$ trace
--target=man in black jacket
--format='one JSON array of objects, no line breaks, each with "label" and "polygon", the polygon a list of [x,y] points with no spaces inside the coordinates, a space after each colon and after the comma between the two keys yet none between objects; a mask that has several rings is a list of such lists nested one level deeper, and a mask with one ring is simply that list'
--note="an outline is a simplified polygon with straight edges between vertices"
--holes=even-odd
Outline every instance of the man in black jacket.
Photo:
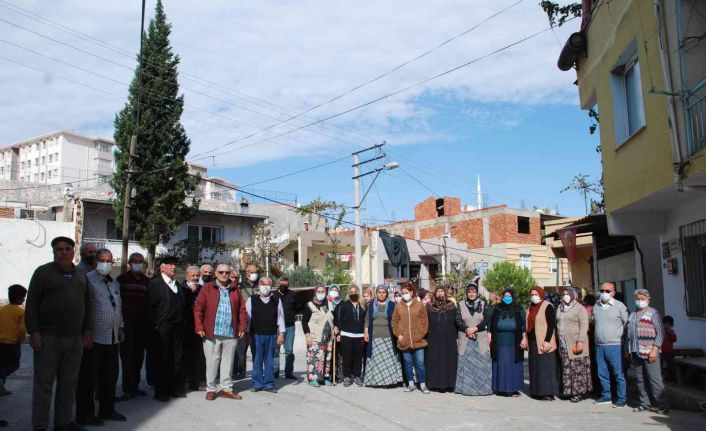
[{"label": "man in black jacket", "polygon": [[163,402],[168,401],[170,397],[182,398],[186,396],[184,392],[184,372],[183,367],[185,314],[189,304],[186,292],[175,279],[177,258],[169,256],[163,259],[160,265],[160,274],[151,280],[146,291],[146,300],[152,324],[156,332],[153,343],[158,364],[155,386],[155,399]]},{"label": "man in black jacket", "polygon": [[[295,332],[295,326],[296,314],[300,308],[300,304],[297,300],[297,293],[289,290],[289,279],[284,277],[279,280],[278,290],[274,292],[274,296],[280,299],[283,305],[285,321],[285,340],[283,345],[285,352],[285,379],[297,380],[293,373],[295,357],[293,351]],[[280,356],[281,346],[275,346],[273,366],[274,368],[274,377],[278,379],[280,370]]]},{"label": "man in black jacket", "polygon": [[364,306],[359,302],[359,290],[357,286],[353,284],[348,288],[348,300],[343,302],[336,307],[334,314],[334,331],[340,344],[343,365],[342,366],[344,378],[344,386],[349,386],[354,382],[359,386],[363,386],[363,381],[361,377],[364,348],[363,344],[364,340],[365,310]]}]

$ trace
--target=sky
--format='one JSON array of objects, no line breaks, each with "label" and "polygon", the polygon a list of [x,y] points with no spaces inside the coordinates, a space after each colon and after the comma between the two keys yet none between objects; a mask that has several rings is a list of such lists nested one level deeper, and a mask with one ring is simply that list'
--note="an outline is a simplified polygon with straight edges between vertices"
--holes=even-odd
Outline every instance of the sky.
[{"label": "sky", "polygon": [[[221,177],[266,196],[306,203],[318,197],[353,206],[352,152],[383,142],[386,158],[364,165],[371,169],[396,160],[401,168],[381,173],[365,200],[363,216],[367,222],[413,218],[414,205],[433,195],[460,197],[465,205],[476,203],[476,180],[480,176],[485,204],[553,208],[565,215],[584,215],[584,201],[577,192],[560,192],[576,174],[588,174],[593,181],[600,178],[598,134],[590,135],[588,114],[579,109],[575,72],[560,72],[555,64],[563,43],[579,25],[578,19],[493,54],[502,48],[550,27],[538,0],[446,0],[442,2],[411,0],[210,1],[164,0],[164,8],[172,27],[171,44],[180,59],[180,85],[186,101],[182,120],[192,144],[188,160],[207,166],[211,176]],[[139,46],[140,1],[0,0],[0,146],[57,130],[69,130],[112,139],[114,116],[124,105]],[[393,69],[473,27],[469,32],[378,80],[329,103],[334,98]],[[338,159],[335,163],[277,180],[249,185]],[[308,125],[404,89],[397,94],[314,125]],[[157,0],[147,0],[147,11],[151,17]],[[435,79],[427,80],[466,63],[472,63]],[[289,121],[284,121],[322,103],[318,108]],[[366,190],[373,176],[362,180]]]}]

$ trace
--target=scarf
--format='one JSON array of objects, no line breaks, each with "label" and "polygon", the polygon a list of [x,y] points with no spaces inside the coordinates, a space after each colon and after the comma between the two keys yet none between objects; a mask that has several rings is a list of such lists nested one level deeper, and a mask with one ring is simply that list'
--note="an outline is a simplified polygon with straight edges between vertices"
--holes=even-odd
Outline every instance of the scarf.
[{"label": "scarf", "polygon": [[473,301],[471,301],[467,299],[466,298],[465,303],[469,311],[471,316],[472,316],[476,313],[483,313],[485,307],[485,303],[479,298],[475,298],[477,299]]},{"label": "scarf", "polygon": [[526,333],[529,334],[533,331],[536,318],[541,307],[545,294],[544,290],[540,287],[536,286],[531,289],[530,294],[534,291],[538,294],[542,301],[536,304],[530,304],[529,311],[527,319],[527,324]]},{"label": "scarf", "polygon": [[455,306],[453,302],[447,299],[444,301],[439,301],[435,299],[428,304],[432,312],[437,313],[441,313],[441,312],[453,309]]},{"label": "scarf", "polygon": [[578,299],[579,295],[578,294],[578,289],[573,287],[567,287],[563,289],[571,296],[572,303],[567,304],[562,300],[564,299],[560,299],[560,304],[561,302],[560,308],[561,312],[567,312],[571,309],[574,304]]}]

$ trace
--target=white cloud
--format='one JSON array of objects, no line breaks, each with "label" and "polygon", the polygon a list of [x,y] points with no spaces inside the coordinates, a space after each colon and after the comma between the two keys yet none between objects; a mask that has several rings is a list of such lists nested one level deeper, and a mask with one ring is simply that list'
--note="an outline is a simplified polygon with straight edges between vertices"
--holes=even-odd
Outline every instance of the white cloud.
[{"label": "white cloud", "polygon": [[[413,57],[473,25],[514,1],[460,0],[433,2],[418,0],[378,1],[260,1],[254,2],[166,0],[165,9],[172,26],[172,46],[182,59],[181,84],[231,103],[209,99],[184,88],[187,109],[183,121],[192,140],[194,155],[272,124],[275,120],[237,108],[234,103],[281,120],[287,116],[266,103],[288,107],[287,112],[298,112],[341,93]],[[510,50],[396,96],[328,122],[323,134],[343,137],[337,125],[365,135],[348,135],[344,137],[364,145],[383,137],[390,142],[411,144],[437,136],[444,141],[445,133],[429,126],[436,110],[423,102],[431,96],[452,98],[468,103],[510,102],[522,104],[575,103],[574,74],[558,72],[555,63],[560,49],[550,31]],[[104,90],[118,98],[0,60],[0,111],[4,120],[0,125],[0,143],[5,144],[56,129],[71,129],[111,137],[114,114],[125,104],[126,87],[1,43],[1,56]],[[548,21],[535,0],[528,0],[460,39],[377,82],[289,124],[273,128],[271,132],[224,148],[230,149],[301,126],[314,118],[326,117],[411,84],[485,54],[546,27]],[[126,2],[63,0],[52,1],[23,1],[20,7],[133,53],[138,50],[139,5],[129,9]],[[130,82],[133,71],[75,51],[0,21],[0,38],[66,61],[121,82]],[[218,164],[243,165],[289,155],[325,146],[334,154],[350,143],[306,131],[258,144],[247,159],[238,151],[223,156]],[[4,19],[133,68],[134,54],[125,57],[1,8]],[[186,78],[185,74],[195,75],[262,100],[254,102],[227,91],[218,91]],[[556,32],[563,42],[577,21]],[[500,126],[513,127],[507,115]],[[151,11],[156,2],[147,2]]]}]

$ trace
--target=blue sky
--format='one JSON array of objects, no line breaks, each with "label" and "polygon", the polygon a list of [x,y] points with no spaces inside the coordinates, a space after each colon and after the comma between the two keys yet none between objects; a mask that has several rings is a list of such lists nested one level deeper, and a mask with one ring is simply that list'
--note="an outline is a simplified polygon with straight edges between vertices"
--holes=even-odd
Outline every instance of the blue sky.
[{"label": "blue sky", "polygon": [[[486,206],[504,203],[516,208],[523,199],[528,206],[557,207],[563,215],[583,215],[583,200],[576,192],[558,193],[578,173],[589,174],[594,181],[600,177],[599,155],[594,152],[599,135],[588,135],[589,118],[579,107],[574,72],[560,72],[555,64],[563,42],[579,26],[578,19],[450,74],[319,125],[292,132],[296,128],[335,114],[425,80],[548,28],[547,18],[536,0],[448,0],[441,2],[418,0],[361,1],[265,0],[255,2],[164,0],[165,12],[172,25],[171,44],[180,57],[180,85],[186,101],[182,120],[193,145],[188,160],[208,165],[210,175],[223,177],[241,185],[270,178],[345,156],[355,150],[387,140],[389,160],[399,161],[403,169],[381,174],[375,190],[366,198],[367,218],[412,218],[414,205],[434,193],[461,197],[464,203],[475,203],[476,175],[481,176]],[[0,145],[61,129],[112,138],[114,116],[124,105],[139,43],[139,2],[59,0],[53,2],[8,0],[0,3],[1,25],[0,104]],[[295,193],[303,204],[317,197],[352,204],[351,163],[347,160],[317,170],[255,186],[259,189]],[[260,131],[361,84],[464,32],[463,36],[379,80],[291,122]],[[225,144],[253,133],[257,136],[232,144]],[[212,149],[214,160],[197,156]],[[156,0],[146,1],[151,16]],[[233,149],[245,144],[251,146],[238,152]]]},{"label": "blue sky", "polygon": [[[486,205],[506,204],[517,208],[523,198],[528,206],[557,208],[564,215],[583,215],[584,201],[577,192],[559,192],[577,173],[585,173],[595,180],[600,179],[600,157],[595,151],[599,134],[590,135],[588,131],[589,121],[587,114],[575,105],[561,104],[527,106],[511,104],[480,104],[430,97],[419,103],[434,107],[436,114],[431,122],[435,130],[445,130],[444,137],[410,145],[394,145],[394,135],[381,136],[380,140],[388,140],[388,159],[398,161],[404,169],[432,191],[427,190],[399,170],[383,173],[375,183],[380,199],[373,189],[366,199],[367,217],[381,220],[398,219],[413,218],[415,204],[427,198],[432,193],[461,197],[463,203],[476,204],[476,176],[480,175]],[[254,186],[258,189],[296,192],[299,201],[305,203],[319,196],[353,205],[351,158],[316,170]],[[242,185],[270,178],[338,158],[318,150],[318,155],[269,161],[256,164],[243,171],[215,166],[209,167],[210,174],[223,177]],[[494,113],[485,118],[474,118],[466,113],[474,109]]]}]

